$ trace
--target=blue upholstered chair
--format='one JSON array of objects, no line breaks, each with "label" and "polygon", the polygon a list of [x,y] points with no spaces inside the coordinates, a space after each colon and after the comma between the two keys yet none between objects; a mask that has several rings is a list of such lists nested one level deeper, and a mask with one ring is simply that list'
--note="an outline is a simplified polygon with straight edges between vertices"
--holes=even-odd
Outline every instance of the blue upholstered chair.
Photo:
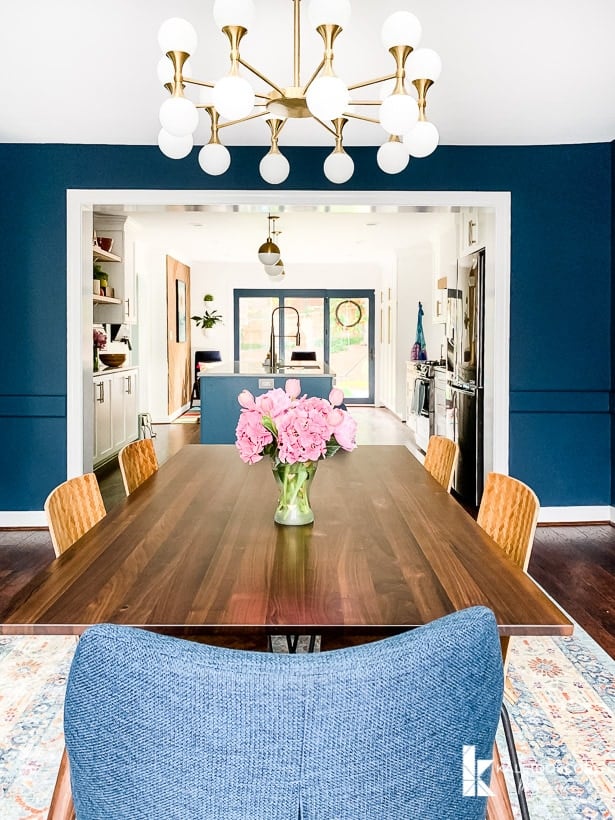
[{"label": "blue upholstered chair", "polygon": [[[68,681],[65,709],[65,735],[77,820],[319,820],[473,820],[485,817],[486,797],[474,796],[490,773],[480,773],[480,761],[491,758],[502,699],[503,682],[501,652],[494,617],[488,609],[475,607],[439,620],[411,632],[369,644],[318,654],[286,655],[224,649],[112,625],[97,625],[86,631],[79,642]],[[461,768],[465,745],[466,769]]]}]

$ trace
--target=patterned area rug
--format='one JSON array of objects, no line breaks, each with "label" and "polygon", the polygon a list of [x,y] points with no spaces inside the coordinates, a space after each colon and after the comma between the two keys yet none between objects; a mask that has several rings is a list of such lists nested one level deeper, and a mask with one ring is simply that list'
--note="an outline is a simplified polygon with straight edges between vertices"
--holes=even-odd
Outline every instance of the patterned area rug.
[{"label": "patterned area rug", "polygon": [[[615,818],[615,662],[578,626],[573,637],[557,639],[536,638],[512,640],[509,676],[517,698],[515,705],[509,705],[532,820],[573,820],[577,818]],[[45,820],[63,744],[62,727],[62,707],[67,673],[76,642],[75,637],[0,637],[0,817],[4,820]],[[506,775],[512,785],[503,736],[498,739]],[[512,803],[517,817],[517,805],[513,796]]]},{"label": "patterned area rug", "polygon": [[200,406],[197,405],[190,408],[181,415],[174,419],[172,423],[200,423]]}]

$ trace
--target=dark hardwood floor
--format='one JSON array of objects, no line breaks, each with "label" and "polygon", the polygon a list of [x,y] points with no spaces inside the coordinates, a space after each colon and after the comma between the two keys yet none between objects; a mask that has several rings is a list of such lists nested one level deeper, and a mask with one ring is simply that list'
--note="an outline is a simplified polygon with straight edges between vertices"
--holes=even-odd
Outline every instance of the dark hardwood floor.
[{"label": "dark hardwood floor", "polygon": [[[615,659],[615,528],[608,525],[538,527],[528,573]],[[0,530],[0,607],[4,607],[23,584],[55,557],[47,529],[33,530]],[[385,411],[375,411],[361,408],[353,412],[365,416],[363,428],[366,432],[358,438],[360,443],[381,443],[404,443],[405,426]],[[161,463],[186,444],[199,442],[199,424],[166,424],[155,426],[156,435],[155,444],[158,458]],[[106,508],[110,509],[125,497],[117,462],[97,472]]]}]

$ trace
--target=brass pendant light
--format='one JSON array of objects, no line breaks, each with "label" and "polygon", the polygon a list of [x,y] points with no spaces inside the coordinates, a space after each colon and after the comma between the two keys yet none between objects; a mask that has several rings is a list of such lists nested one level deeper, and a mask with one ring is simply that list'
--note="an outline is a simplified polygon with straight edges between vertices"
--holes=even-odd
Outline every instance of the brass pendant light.
[{"label": "brass pendant light", "polygon": [[275,226],[275,221],[279,217],[268,214],[268,231],[267,240],[258,248],[258,257],[260,262],[264,265],[269,266],[277,264],[280,259],[281,254],[278,245],[271,239],[271,222],[273,221]]}]

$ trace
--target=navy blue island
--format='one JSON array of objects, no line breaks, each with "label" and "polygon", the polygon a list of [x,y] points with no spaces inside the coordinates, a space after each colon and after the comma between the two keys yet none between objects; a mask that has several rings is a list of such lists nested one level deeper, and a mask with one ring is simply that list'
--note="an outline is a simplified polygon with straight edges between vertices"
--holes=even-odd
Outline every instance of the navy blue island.
[{"label": "navy blue island", "polygon": [[301,394],[327,398],[335,381],[335,376],[325,367],[316,368],[291,366],[278,369],[273,373],[261,369],[259,373],[236,362],[225,371],[216,369],[202,371],[199,376],[201,408],[200,441],[204,444],[235,444],[235,431],[241,408],[236,398],[242,390],[247,389],[255,396],[274,388],[284,388],[287,379],[292,378],[300,379],[301,385]]}]

